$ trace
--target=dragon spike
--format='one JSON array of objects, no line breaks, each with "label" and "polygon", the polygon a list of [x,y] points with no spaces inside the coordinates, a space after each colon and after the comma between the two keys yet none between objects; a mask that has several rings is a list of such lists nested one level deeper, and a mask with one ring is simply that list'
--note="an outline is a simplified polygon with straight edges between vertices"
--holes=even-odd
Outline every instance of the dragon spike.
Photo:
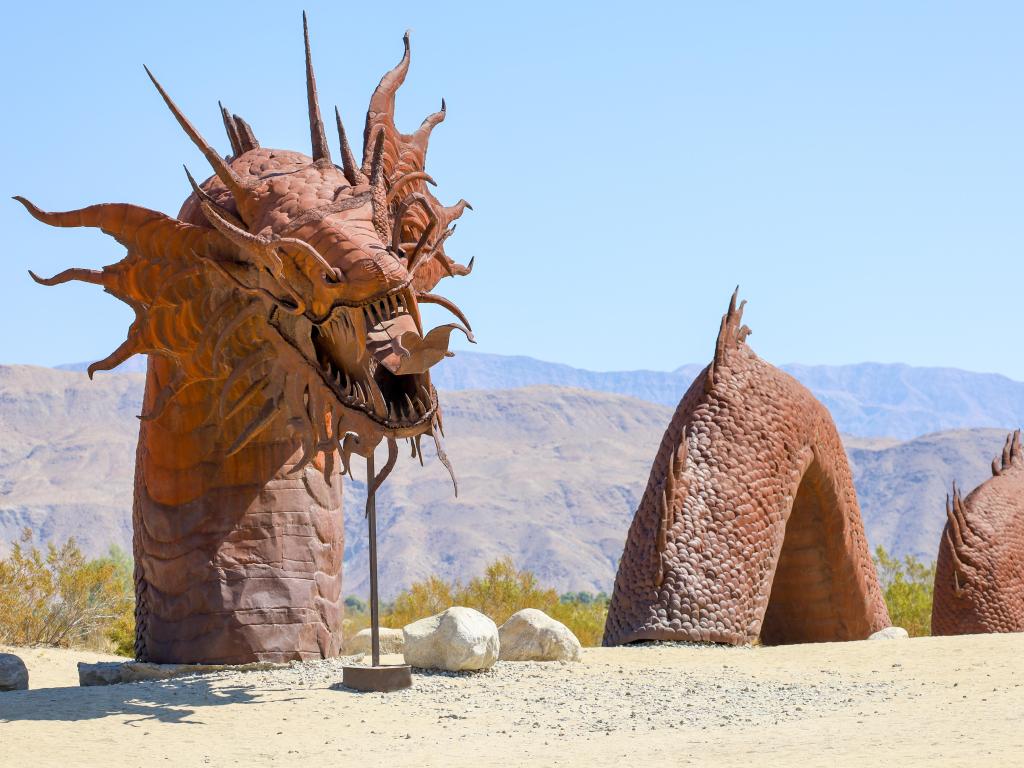
[{"label": "dragon spike", "polygon": [[345,132],[340,112],[336,105],[335,110],[337,127],[342,156],[343,170],[346,179],[354,186],[363,183],[367,183],[367,179],[360,168],[357,165]]},{"label": "dragon spike", "polygon": [[241,228],[245,225],[234,214],[217,204],[213,198],[204,190],[200,187],[190,172],[186,165],[182,165],[193,192],[201,203],[205,202],[216,210],[219,216],[227,220],[237,227]]},{"label": "dragon spike", "polygon": [[182,128],[197,147],[205,156],[218,177],[239,201],[244,196],[247,190],[246,185],[230,166],[206,141],[170,97],[149,69],[144,66],[146,72],[168,107]]},{"label": "dragon spike", "polygon": [[379,188],[383,194],[385,180],[385,176],[383,164],[383,154],[385,135],[385,131],[382,126],[375,134],[373,145],[373,150],[371,162],[369,183],[376,192]]},{"label": "dragon spike", "polygon": [[70,268],[65,270],[50,278],[42,278],[30,270],[28,272],[30,276],[36,283],[46,286],[53,286],[73,281],[78,281],[98,285],[105,285],[102,271],[84,268]]},{"label": "dragon spike", "polygon": [[992,463],[992,470],[993,476],[999,476],[1004,471],[1016,465],[1022,465],[1022,450],[1021,446],[1020,429],[1008,434],[1004,444],[1001,455],[995,458]]},{"label": "dragon spike", "polygon": [[430,136],[433,129],[445,119],[446,115],[446,101],[442,98],[440,110],[429,115],[424,119],[419,127],[412,136],[412,143],[416,145],[424,157],[427,150]]},{"label": "dragon spike", "polygon": [[424,171],[412,171],[402,176],[393,182],[392,186],[387,195],[387,200],[389,204],[396,198],[406,184],[414,181],[421,180],[433,186],[437,186],[435,180],[428,174]]},{"label": "dragon spike", "polygon": [[267,237],[254,234],[242,228],[236,226],[221,215],[218,207],[201,198],[200,204],[203,213],[208,222],[237,247],[244,250],[248,249],[261,253],[265,251],[270,242]]},{"label": "dragon spike", "polygon": [[453,221],[461,217],[465,210],[473,210],[472,204],[461,198],[457,203],[451,206],[446,206],[442,209],[446,226]]},{"label": "dragon spike", "polygon": [[364,131],[364,165],[369,158],[372,148],[370,143],[372,126],[375,117],[381,114],[385,114],[393,117],[394,110],[395,94],[404,81],[408,71],[410,60],[410,33],[407,29],[403,37],[404,51],[402,59],[395,67],[383,76],[371,98],[367,113],[366,124]]},{"label": "dragon spike", "polygon": [[218,105],[221,111],[223,121],[228,138],[232,148],[232,153],[235,158],[242,154],[241,143],[237,125],[229,112],[219,100]]},{"label": "dragon spike", "polygon": [[385,173],[383,159],[384,151],[385,128],[381,124],[375,135],[370,177],[369,179],[373,211],[373,223],[375,231],[382,239],[388,236],[390,230],[389,223]]},{"label": "dragon spike", "polygon": [[[188,224],[155,211],[128,204],[99,204],[76,210],[57,212],[43,211],[22,196],[14,197],[37,221],[56,227],[87,227],[98,228],[129,249],[139,248],[147,257],[154,238],[166,238],[165,242],[176,248],[188,248],[204,257],[224,255],[226,243],[221,235],[207,228]],[[42,284],[55,284],[72,280],[91,282],[99,281],[98,273],[91,270],[67,270]],[[101,284],[121,300],[128,288],[118,276],[124,273],[114,270],[106,273]]]},{"label": "dragon spike", "polygon": [[430,432],[435,444],[436,455],[448,472],[452,482],[455,496],[458,497],[458,484],[452,464],[445,451],[443,441],[443,430],[440,419],[439,410],[435,415]]},{"label": "dragon spike", "polygon": [[307,17],[303,10],[303,29],[305,50],[306,83],[312,150],[312,157],[314,162],[321,161],[331,163],[330,151],[318,102],[315,76],[312,63]]},{"label": "dragon spike", "polygon": [[427,292],[421,292],[416,294],[418,303],[428,303],[437,305],[446,309],[454,315],[466,326],[467,330],[472,331],[471,325],[465,315],[458,306],[445,297]]},{"label": "dragon spike", "polygon": [[241,146],[243,153],[259,148],[260,145],[253,132],[251,126],[242,118],[236,113],[233,118],[238,130]]},{"label": "dragon spike", "polygon": [[[400,243],[401,225],[406,214],[414,204],[420,204],[428,219],[428,223],[416,248],[417,253],[423,247],[426,238],[437,229],[439,223],[437,216],[426,197],[420,193],[413,193],[404,199],[398,206],[395,213],[392,234],[392,247],[396,250],[400,249]],[[409,267],[412,268],[411,257]]]}]

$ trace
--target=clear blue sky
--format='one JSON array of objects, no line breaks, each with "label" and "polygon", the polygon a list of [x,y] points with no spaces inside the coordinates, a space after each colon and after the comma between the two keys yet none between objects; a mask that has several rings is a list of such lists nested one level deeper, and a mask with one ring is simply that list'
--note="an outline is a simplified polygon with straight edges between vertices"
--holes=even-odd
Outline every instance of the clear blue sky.
[{"label": "clear blue sky", "polygon": [[[1024,241],[1024,7],[1017,3],[888,2],[594,4],[366,2],[111,4],[22,3],[6,9],[0,37],[3,84],[3,188],[53,210],[123,200],[174,213],[189,190],[180,164],[206,174],[203,159],[178,128],[142,72],[146,62],[212,143],[228,151],[216,106],[218,98],[249,121],[263,145],[309,151],[304,99],[300,10],[309,9],[321,101],[328,111],[336,102],[358,135],[369,95],[382,73],[398,60],[403,29],[413,29],[413,64],[399,99],[399,124],[411,129],[446,96],[449,119],[436,131],[428,164],[443,199],[473,202],[448,250],[460,261],[478,257],[473,276],[441,283],[475,323],[479,351],[526,355],[594,369],[669,368],[710,359],[720,316],[733,286],[741,284],[754,348],[769,361],[836,364],[865,361],[951,366],[1024,378],[1020,339]],[[49,274],[71,265],[96,267],[119,260],[123,249],[99,233],[46,228],[11,201],[0,203],[5,244],[0,269],[0,361],[45,364],[102,358],[123,339],[132,313],[94,286],[36,287],[24,270]]]}]

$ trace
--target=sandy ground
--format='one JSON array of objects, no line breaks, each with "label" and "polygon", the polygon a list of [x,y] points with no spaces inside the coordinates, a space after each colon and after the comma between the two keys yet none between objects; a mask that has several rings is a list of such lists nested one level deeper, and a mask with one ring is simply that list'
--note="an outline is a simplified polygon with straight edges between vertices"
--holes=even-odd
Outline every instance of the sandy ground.
[{"label": "sandy ground", "polygon": [[20,650],[30,668],[32,690],[0,694],[0,766],[66,766],[246,765],[422,766],[426,765],[531,766],[693,765],[732,766],[1024,766],[1024,634],[756,648],[642,647],[586,650],[583,664],[500,663],[485,674],[416,674],[414,689],[391,694],[360,694],[339,688],[341,661],[317,662],[269,672],[236,673],[100,688],[75,688],[75,661],[98,659],[96,654],[47,650]]}]

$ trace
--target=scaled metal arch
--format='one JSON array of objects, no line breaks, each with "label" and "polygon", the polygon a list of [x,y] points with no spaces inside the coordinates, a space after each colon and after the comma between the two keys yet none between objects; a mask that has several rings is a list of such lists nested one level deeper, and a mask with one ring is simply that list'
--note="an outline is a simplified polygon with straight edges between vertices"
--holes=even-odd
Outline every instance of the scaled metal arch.
[{"label": "scaled metal arch", "polygon": [[682,399],[661,442],[644,495],[633,519],[619,566],[604,633],[605,646],[648,640],[750,644],[758,641],[767,644],[862,639],[890,624],[867,543],[846,454],[828,410],[794,378],[758,358],[745,341],[751,329],[742,324],[743,304],[737,306],[735,293],[721,323],[713,361],[696,379]]}]

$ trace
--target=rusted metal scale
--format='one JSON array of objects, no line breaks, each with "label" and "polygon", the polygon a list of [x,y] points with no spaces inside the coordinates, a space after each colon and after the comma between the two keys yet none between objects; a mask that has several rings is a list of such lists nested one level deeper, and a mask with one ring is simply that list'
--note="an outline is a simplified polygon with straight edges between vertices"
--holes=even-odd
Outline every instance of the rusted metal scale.
[{"label": "rusted metal scale", "polygon": [[797,380],[759,358],[746,342],[751,330],[742,322],[744,305],[734,293],[721,323],[713,359],[683,397],[662,439],[645,491],[630,528],[618,570],[605,627],[604,645],[618,645],[647,640],[688,641],[741,645],[759,642],[766,644],[864,639],[890,622],[868,547],[847,457],[829,411]]},{"label": "rusted metal scale", "polygon": [[1024,457],[1019,429],[1007,436],[1001,456],[992,461],[992,476],[963,498],[956,483],[946,501],[946,521],[938,549],[931,620],[932,635],[949,635],[1006,632],[1024,632],[1024,485]]}]

